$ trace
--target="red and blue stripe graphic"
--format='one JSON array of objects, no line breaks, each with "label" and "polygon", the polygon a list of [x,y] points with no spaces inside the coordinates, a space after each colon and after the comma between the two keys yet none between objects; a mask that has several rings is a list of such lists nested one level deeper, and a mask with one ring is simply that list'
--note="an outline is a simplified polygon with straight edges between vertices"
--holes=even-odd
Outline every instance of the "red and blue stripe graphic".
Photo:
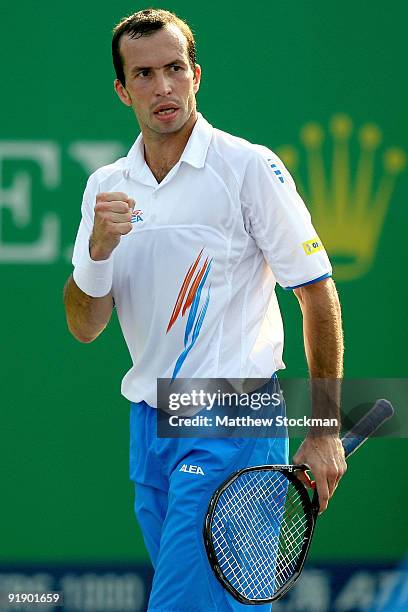
[{"label": "red and blue stripe graphic", "polygon": [[167,327],[166,334],[169,332],[181,313],[182,318],[189,309],[184,336],[184,348],[177,360],[173,371],[172,380],[176,378],[185,360],[198,338],[207,311],[210,298],[210,292],[211,284],[207,290],[207,294],[200,308],[201,295],[211,268],[212,260],[207,257],[200,267],[199,265],[204,249],[202,249],[194,262],[187,271],[180,290]]}]

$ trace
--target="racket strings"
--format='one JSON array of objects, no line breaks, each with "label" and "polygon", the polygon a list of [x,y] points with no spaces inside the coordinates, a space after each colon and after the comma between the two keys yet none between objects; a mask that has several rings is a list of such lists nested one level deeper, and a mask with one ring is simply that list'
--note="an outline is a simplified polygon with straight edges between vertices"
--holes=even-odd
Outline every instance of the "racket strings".
[{"label": "racket strings", "polygon": [[211,532],[214,549],[218,563],[225,577],[238,592],[250,599],[264,599],[272,596],[293,575],[303,548],[307,522],[301,498],[296,488],[280,471],[258,470],[242,474],[220,496],[213,517]]},{"label": "racket strings", "polygon": [[[213,531],[216,543],[226,557],[225,569],[228,579],[232,576],[245,588],[250,579],[250,572],[256,572],[265,577],[265,560],[271,552],[271,544],[273,549],[272,554],[276,557],[277,547],[277,542],[271,541],[266,530],[262,527],[262,519],[253,522],[250,513],[250,505],[255,495],[267,496],[268,492],[257,483],[248,481],[241,490],[241,503],[238,509],[236,505],[234,491],[228,492],[224,499],[225,504],[226,518],[222,520],[217,534],[215,528]],[[234,516],[233,521],[228,518],[233,512]]]}]

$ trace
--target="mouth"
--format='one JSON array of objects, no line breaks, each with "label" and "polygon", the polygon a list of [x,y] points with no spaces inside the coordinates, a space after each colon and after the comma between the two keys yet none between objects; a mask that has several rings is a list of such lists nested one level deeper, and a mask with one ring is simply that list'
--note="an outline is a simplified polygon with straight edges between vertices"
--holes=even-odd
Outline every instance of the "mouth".
[{"label": "mouth", "polygon": [[176,107],[162,105],[158,110],[154,111],[154,114],[158,119],[163,120],[169,120],[174,119],[177,114],[180,108]]}]

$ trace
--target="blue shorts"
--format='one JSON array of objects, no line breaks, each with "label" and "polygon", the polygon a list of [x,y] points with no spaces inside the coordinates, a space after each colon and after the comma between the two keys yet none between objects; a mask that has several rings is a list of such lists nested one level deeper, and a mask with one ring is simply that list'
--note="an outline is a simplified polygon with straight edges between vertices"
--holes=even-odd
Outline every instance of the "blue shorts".
[{"label": "blue shorts", "polygon": [[220,439],[200,438],[160,439],[156,433],[156,410],[143,402],[131,405],[130,477],[135,483],[135,512],[155,571],[148,610],[152,612],[223,612],[256,610],[260,612],[271,611],[271,605],[251,606],[240,604],[218,582],[208,562],[202,535],[205,512],[211,496],[218,485],[234,471],[248,466],[271,463],[284,464],[288,462],[288,438],[236,438]]}]

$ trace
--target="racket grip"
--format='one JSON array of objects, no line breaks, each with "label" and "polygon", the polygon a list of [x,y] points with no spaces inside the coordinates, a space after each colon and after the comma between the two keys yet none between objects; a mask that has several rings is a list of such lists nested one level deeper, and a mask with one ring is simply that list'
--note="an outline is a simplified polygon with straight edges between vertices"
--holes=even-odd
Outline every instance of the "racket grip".
[{"label": "racket grip", "polygon": [[394,413],[394,409],[391,403],[387,400],[379,398],[367,414],[362,417],[344,436],[341,441],[345,452],[345,456],[348,457],[358,449],[385,421],[392,417]]}]

